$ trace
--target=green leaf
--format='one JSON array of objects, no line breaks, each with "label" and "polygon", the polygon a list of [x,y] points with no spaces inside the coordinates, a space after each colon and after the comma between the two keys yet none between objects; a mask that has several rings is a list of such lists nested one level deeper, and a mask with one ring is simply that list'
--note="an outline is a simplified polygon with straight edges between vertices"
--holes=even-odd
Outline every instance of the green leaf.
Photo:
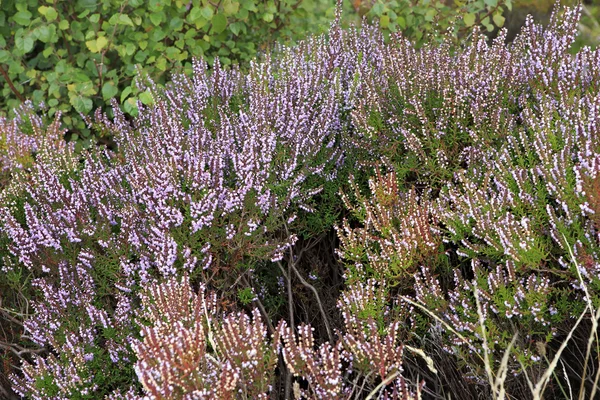
[{"label": "green leaf", "polygon": [[24,37],[23,36],[19,36],[15,38],[15,44],[17,49],[22,51],[24,54],[28,53],[33,49],[34,45],[34,39],[29,35]]},{"label": "green leaf", "polygon": [[57,19],[58,15],[58,14],[55,8],[51,7],[48,7],[46,11],[45,16],[48,22],[52,22]]},{"label": "green leaf", "polygon": [[20,25],[25,26],[29,26],[32,15],[30,11],[24,10],[26,11],[20,11],[14,14],[12,18],[13,18],[14,22]]},{"label": "green leaf", "polygon": [[378,3],[374,4],[370,11],[372,13],[377,16],[381,16],[383,14],[384,10],[384,5],[380,2],[376,2]]},{"label": "green leaf", "polygon": [[153,25],[157,26],[161,24],[163,20],[163,13],[157,12],[158,13],[153,13],[149,15],[150,21],[151,21]]},{"label": "green leaf", "polygon": [[243,8],[249,11],[255,12],[259,11],[258,10],[256,6],[255,0],[243,0],[242,3],[242,8]]},{"label": "green leaf", "polygon": [[69,29],[69,22],[66,20],[61,20],[58,25],[59,29],[61,30],[65,30]]},{"label": "green leaf", "polygon": [[96,39],[96,47],[98,51],[100,51],[105,47],[106,47],[108,43],[108,39],[106,37],[102,36]]},{"label": "green leaf", "polygon": [[38,12],[47,19],[48,23],[53,21],[58,17],[58,13],[57,12],[53,7],[41,6],[38,8]]},{"label": "green leaf", "polygon": [[230,0],[226,0],[224,3],[223,8],[225,14],[228,15],[233,15],[237,13],[240,7],[240,6],[239,2]]},{"label": "green leaf", "polygon": [[211,8],[207,6],[207,7],[202,8],[202,12],[201,10],[202,15],[206,20],[210,21],[212,18],[214,14],[212,8]]},{"label": "green leaf", "polygon": [[70,101],[70,103],[74,108],[77,112],[85,114],[89,113],[92,109],[93,105],[92,100],[86,97],[84,97],[80,95],[75,95],[77,96],[71,96]]},{"label": "green leaf", "polygon": [[202,9],[199,7],[193,7],[190,11],[188,15],[187,19],[190,23],[194,23],[197,20],[201,18],[202,18]]},{"label": "green leaf", "polygon": [[490,7],[496,7],[498,4],[498,0],[484,0],[486,5]]},{"label": "green leaf", "polygon": [[263,16],[263,20],[268,23],[272,22],[274,18],[274,15],[271,13],[265,13]]},{"label": "green leaf", "polygon": [[111,82],[105,82],[102,88],[102,95],[104,100],[106,101],[116,96],[118,92],[118,88]]},{"label": "green leaf", "polygon": [[145,92],[140,93],[139,98],[140,101],[145,105],[150,105],[154,103],[154,100],[151,94],[147,91]]},{"label": "green leaf", "polygon": [[122,104],[126,98],[131,94],[132,90],[133,89],[129,86],[125,88],[121,93],[120,100]]},{"label": "green leaf", "polygon": [[218,34],[222,32],[226,29],[227,25],[227,18],[222,14],[218,14],[213,17],[212,22],[212,28],[213,32]]},{"label": "green leaf", "polygon": [[183,20],[177,17],[174,17],[169,20],[169,30],[171,31],[175,31],[177,32],[182,30],[183,26]]},{"label": "green leaf", "polygon": [[85,42],[87,48],[93,53],[98,53],[99,51],[97,47],[97,43],[95,39],[91,40],[89,40]]},{"label": "green leaf", "polygon": [[505,17],[501,14],[499,13],[497,13],[493,15],[493,20],[494,24],[498,27],[502,27],[503,26],[505,21]]},{"label": "green leaf", "polygon": [[165,55],[170,59],[176,59],[179,54],[180,54],[180,50],[175,47],[168,47],[165,51]]},{"label": "green leaf", "polygon": [[398,25],[402,29],[406,29],[406,21],[404,17],[400,16],[399,15],[396,21]]},{"label": "green leaf", "polygon": [[432,22],[434,18],[437,13],[435,9],[429,9],[426,13],[424,17],[425,21]]},{"label": "green leaf", "polygon": [[138,110],[135,98],[128,98],[123,104],[124,111],[133,116],[137,116],[139,110]]},{"label": "green leaf", "polygon": [[242,22],[237,22],[230,24],[230,26],[229,27],[232,33],[237,36],[242,30],[245,26],[246,25]]},{"label": "green leaf", "polygon": [[126,14],[120,14],[118,18],[118,24],[123,25],[134,26],[133,22],[130,17]]},{"label": "green leaf", "polygon": [[130,42],[127,42],[125,46],[125,53],[130,56],[134,54],[135,53],[137,49],[135,44]]},{"label": "green leaf", "polygon": [[10,54],[8,51],[4,50],[0,50],[0,63],[6,63],[10,58]]},{"label": "green leaf", "polygon": [[379,21],[380,23],[381,28],[386,29],[387,29],[390,23],[390,18],[388,15],[385,15],[381,16]]},{"label": "green leaf", "polygon": [[465,14],[463,19],[466,26],[469,27],[473,26],[475,22],[475,19],[476,17],[474,13],[467,13],[469,14]]},{"label": "green leaf", "polygon": [[44,25],[40,26],[36,29],[34,31],[35,36],[41,41],[45,43],[49,42],[50,36],[50,32],[48,26]]}]

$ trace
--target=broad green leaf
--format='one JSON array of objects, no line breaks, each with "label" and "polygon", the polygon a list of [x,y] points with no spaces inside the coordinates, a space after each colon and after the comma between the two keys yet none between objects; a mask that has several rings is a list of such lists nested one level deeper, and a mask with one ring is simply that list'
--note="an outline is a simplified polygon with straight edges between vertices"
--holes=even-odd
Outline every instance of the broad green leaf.
[{"label": "broad green leaf", "polygon": [[218,14],[213,17],[212,22],[212,28],[213,32],[217,33],[217,34],[222,32],[226,29],[227,25],[227,18],[222,14]]},{"label": "broad green leaf", "polygon": [[433,20],[437,13],[435,9],[429,9],[426,13],[424,17],[425,20],[429,22],[433,21]]},{"label": "broad green leaf", "polygon": [[374,4],[370,11],[372,13],[377,16],[381,16],[384,12],[384,5],[380,2],[376,2],[378,3]]},{"label": "broad green leaf", "polygon": [[153,13],[149,15],[150,21],[156,26],[160,25],[162,23],[164,15],[162,14],[164,13],[156,12],[158,13]]},{"label": "broad green leaf", "polygon": [[94,39],[93,39],[85,42],[87,48],[93,53],[98,53],[99,51],[97,47],[97,41]]},{"label": "broad green leaf", "polygon": [[249,11],[256,12],[258,11],[255,0],[242,0],[242,2],[241,4],[243,8]]},{"label": "broad green leaf", "polygon": [[175,47],[168,47],[165,52],[165,55],[170,59],[176,59],[179,54],[180,54],[180,50]]},{"label": "broad green leaf", "polygon": [[121,93],[120,100],[122,104],[126,98],[131,94],[132,90],[133,89],[129,86],[125,88]]},{"label": "broad green leaf", "polygon": [[24,10],[26,11],[20,11],[14,14],[12,18],[13,18],[14,22],[20,25],[25,26],[29,26],[32,15],[30,11]]},{"label": "broad green leaf", "polygon": [[0,49],[0,63],[6,63],[10,58],[10,53],[7,51],[2,49],[1,51]]},{"label": "broad green leaf", "polygon": [[130,17],[126,14],[120,14],[118,18],[118,23],[122,25],[134,26],[133,22]]},{"label": "broad green leaf", "polygon": [[48,22],[52,22],[57,19],[58,15],[58,14],[55,8],[51,7],[47,7],[49,8],[46,10],[45,16]]},{"label": "broad green leaf", "polygon": [[275,16],[271,13],[266,13],[263,15],[263,19],[264,21],[269,23],[273,21],[274,17]]},{"label": "broad green leaf", "polygon": [[135,98],[128,98],[123,104],[124,111],[129,114],[133,116],[137,116],[139,110],[138,110]]},{"label": "broad green leaf", "polygon": [[202,12],[201,10],[202,15],[205,19],[210,21],[213,17],[214,14],[212,8],[211,8],[207,6],[207,7],[202,8]]},{"label": "broad green leaf", "polygon": [[232,0],[226,0],[223,5],[223,8],[225,15],[232,15],[237,13],[239,9],[240,5],[238,1]]},{"label": "broad green leaf", "polygon": [[89,113],[92,110],[93,104],[92,100],[86,97],[84,97],[80,95],[70,96],[70,103],[74,108],[77,112],[85,114]]},{"label": "broad green leaf", "polygon": [[404,17],[400,16],[397,17],[396,21],[398,25],[401,29],[405,29],[406,27],[406,21]]},{"label": "broad green leaf", "polygon": [[190,23],[194,23],[197,20],[202,17],[202,9],[199,7],[193,7],[190,11],[188,15],[187,19]]},{"label": "broad green leaf", "polygon": [[176,17],[169,19],[169,30],[171,31],[175,31],[177,32],[182,30],[183,26],[183,20],[177,17]]},{"label": "broad green leaf", "polygon": [[33,49],[34,45],[34,39],[30,36],[29,35],[24,37],[23,36],[19,36],[15,38],[15,42],[16,48],[20,50],[24,53],[28,53]]},{"label": "broad green leaf", "polygon": [[150,105],[154,103],[154,100],[151,94],[147,91],[139,94],[139,100],[145,105]]},{"label": "broad green leaf", "polygon": [[390,18],[388,15],[384,15],[382,16],[381,16],[379,21],[381,28],[386,29],[387,29],[390,23]]},{"label": "broad green leaf", "polygon": [[161,57],[156,61],[155,65],[157,69],[161,71],[165,71],[167,68],[167,60],[165,57]]},{"label": "broad green leaf", "polygon": [[104,100],[106,101],[116,96],[118,92],[118,88],[111,82],[105,82],[102,88],[102,95]]},{"label": "broad green leaf", "polygon": [[493,16],[493,20],[494,24],[498,27],[502,27],[503,26],[505,21],[505,17],[500,13],[495,13]]},{"label": "broad green leaf", "polygon": [[65,30],[69,29],[69,22],[66,20],[61,20],[58,25],[59,29],[61,30]]},{"label": "broad green leaf", "polygon": [[242,30],[245,26],[243,22],[237,22],[230,24],[229,28],[233,34],[237,36]]},{"label": "broad green leaf", "polygon": [[96,39],[96,47],[98,51],[100,51],[107,46],[108,42],[108,40],[105,36],[101,36]]},{"label": "broad green leaf", "polygon": [[463,19],[466,26],[469,27],[473,26],[475,22],[476,17],[475,14],[471,13],[467,13],[469,14],[465,14]]}]

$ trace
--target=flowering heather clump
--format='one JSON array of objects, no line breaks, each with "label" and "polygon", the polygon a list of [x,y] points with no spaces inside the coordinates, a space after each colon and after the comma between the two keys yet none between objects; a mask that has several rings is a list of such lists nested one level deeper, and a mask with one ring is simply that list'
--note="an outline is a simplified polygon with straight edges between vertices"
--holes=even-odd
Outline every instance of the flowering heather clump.
[{"label": "flowering heather clump", "polygon": [[[282,50],[276,59],[253,63],[247,73],[221,69],[217,61],[210,72],[202,61],[195,62],[193,77],[175,76],[173,86],[161,92],[148,82],[154,105],[140,108],[140,115],[131,122],[115,107],[113,120],[98,114],[91,126],[113,135],[118,150],[93,149],[76,155],[69,145],[47,154],[39,149],[34,163],[11,181],[11,191],[5,190],[0,215],[3,239],[3,271],[14,289],[32,298],[36,313],[23,328],[30,338],[32,329],[62,336],[76,322],[86,333],[81,343],[91,346],[94,354],[109,354],[112,364],[110,375],[119,378],[120,362],[132,363],[130,343],[140,328],[132,321],[121,325],[119,311],[136,302],[139,291],[159,278],[189,273],[195,285],[200,281],[220,289],[244,284],[235,279],[246,273],[251,283],[253,263],[282,260],[285,251],[296,242],[295,228],[302,220],[296,216],[313,211],[314,201],[325,183],[333,181],[343,160],[339,140],[344,93],[343,72],[356,63],[345,33],[337,27],[330,38],[311,39],[302,47]],[[102,396],[110,386],[128,389],[117,382],[106,384],[105,376],[85,371],[85,379],[73,376],[66,391],[89,391],[91,396]],[[26,395],[43,397],[46,390],[54,390],[53,379],[44,380],[45,371],[37,375],[32,368],[18,389]],[[80,280],[87,281],[87,301],[106,314],[100,322],[78,303]],[[59,309],[47,290],[34,291],[29,276],[63,292]],[[35,337],[33,342],[61,355],[59,339],[39,341]],[[72,272],[81,256],[90,262],[84,278]],[[16,147],[29,138],[12,125],[15,140],[9,144]],[[100,365],[86,360],[90,369]],[[61,320],[61,328],[56,328],[54,319]],[[234,297],[221,290],[220,296]],[[67,355],[57,358],[64,364]],[[56,123],[52,132],[58,134]]]},{"label": "flowering heather clump", "polygon": [[0,116],[0,189],[4,189],[11,182],[11,177],[29,167],[34,163],[34,159],[40,157],[51,157],[57,153],[63,153],[69,145],[63,139],[64,132],[60,129],[60,122],[57,118],[53,123],[46,127],[42,119],[35,114],[33,106],[30,102],[26,102],[16,111],[17,117],[11,120]]},{"label": "flowering heather clump", "polygon": [[385,164],[394,166],[402,188],[412,185],[437,190],[460,168],[466,155],[464,150],[472,146],[485,148],[501,143],[517,124],[517,98],[526,87],[525,79],[518,66],[516,56],[504,44],[506,32],[502,30],[491,46],[486,43],[487,37],[475,29],[472,39],[460,49],[451,48],[449,39],[441,45],[427,46],[417,51],[412,44],[398,35],[392,38],[389,45],[380,50],[379,69],[363,63],[358,72],[361,79],[357,89],[355,107],[351,113],[357,132],[349,140],[366,154],[371,164],[379,160]]},{"label": "flowering heather clump", "polygon": [[[340,256],[352,263],[350,274],[356,274],[363,280],[371,276],[378,280],[387,282],[394,285],[411,286],[410,278],[419,264],[435,257],[441,243],[440,237],[434,230],[435,223],[432,204],[423,196],[418,196],[413,188],[407,194],[400,190],[396,173],[392,172],[384,176],[379,171],[376,177],[369,180],[369,186],[372,196],[368,198],[361,194],[357,184],[351,180],[357,207],[346,195],[342,194],[343,201],[364,227],[352,229],[346,219],[338,231],[341,244]],[[370,273],[366,273],[364,263],[368,263]]]},{"label": "flowering heather clump", "polygon": [[[362,87],[371,89],[353,115],[360,137],[354,141],[359,146],[362,140],[397,176],[389,187],[404,187],[407,192],[421,191],[432,211],[426,231],[438,243],[443,241],[447,260],[418,262],[423,270],[415,275],[415,286],[403,294],[436,315],[446,328],[445,350],[462,358],[477,383],[488,380],[482,372],[486,350],[495,369],[507,362],[511,377],[505,383],[512,390],[538,380],[577,316],[586,310],[586,288],[597,298],[599,280],[596,184],[598,153],[600,52],[584,49],[573,57],[568,52],[576,33],[580,9],[574,8],[555,13],[547,30],[529,20],[514,45],[506,47],[497,39],[489,46],[476,34],[471,44],[453,54],[448,47],[428,48],[418,53],[400,41],[389,57],[389,69],[404,71],[389,80],[373,74],[372,79],[382,84]],[[416,202],[399,202],[397,212],[388,211],[388,199],[371,183],[371,199],[356,195],[358,206],[351,204],[350,208],[364,213],[360,218],[364,225],[353,229],[346,223],[339,232],[342,240],[341,253],[349,263],[350,270],[359,268],[380,279],[383,259],[389,259],[390,224],[382,224],[372,210],[385,210],[397,217],[408,214]],[[435,329],[414,310],[415,326],[434,334]],[[506,350],[512,346],[508,360],[501,360]],[[410,218],[413,227],[419,224],[420,218]],[[425,235],[404,235],[414,240]],[[425,59],[431,67],[425,72]],[[379,177],[380,186],[388,181]],[[390,272],[395,263],[388,262]]]},{"label": "flowering heather clump", "polygon": [[174,277],[163,283],[150,285],[142,295],[142,311],[140,317],[150,324],[141,329],[143,339],[133,346],[138,359],[135,369],[146,393],[154,399],[199,398],[211,398],[228,399],[233,398],[266,399],[271,388],[275,366],[277,362],[278,338],[267,338],[267,328],[261,320],[260,314],[255,310],[250,319],[246,314],[227,315],[220,319],[216,307],[216,296],[207,294],[202,286],[198,294],[193,292],[186,277],[180,282]]},{"label": "flowering heather clump", "polygon": [[[0,317],[11,325],[0,337],[0,351],[22,360],[12,376],[13,390],[27,398],[281,398],[419,398],[423,393],[445,399],[454,383],[442,369],[458,365],[464,395],[527,398],[559,396],[565,388],[585,399],[600,378],[589,376],[600,355],[593,353],[595,336],[585,343],[572,334],[597,328],[600,288],[600,50],[568,54],[576,32],[580,8],[564,8],[545,29],[529,20],[514,44],[504,45],[505,32],[490,44],[478,30],[460,48],[450,41],[417,49],[397,34],[387,44],[376,27],[342,31],[336,22],[328,37],[310,38],[293,48],[282,48],[243,71],[195,62],[192,76],[175,76],[172,85],[161,91],[148,79],[141,84],[151,100],[131,122],[115,107],[113,119],[99,113],[89,125],[114,137],[116,149],[95,148],[77,153],[63,142],[58,120],[47,128],[24,107],[20,121],[0,120],[0,160],[5,179],[0,194]],[[323,242],[333,234],[332,225],[338,230],[340,261],[315,249],[333,249]],[[429,359],[427,349],[443,352]],[[583,361],[568,354],[587,353]],[[285,304],[289,314],[280,321]]]},{"label": "flowering heather clump", "polygon": [[[386,290],[371,280],[365,284],[359,283],[352,285],[342,294],[338,307],[342,313],[344,321],[343,329],[338,334],[339,340],[334,344],[326,342],[317,347],[311,326],[305,325],[299,326],[297,336],[287,324],[280,324],[283,345],[282,351],[286,364],[293,375],[308,381],[308,390],[303,390],[296,386],[297,398],[320,399],[363,398],[368,395],[382,395],[388,399],[406,399],[419,398],[421,385],[409,385],[402,375],[403,347],[400,341],[400,320],[394,320],[384,304]],[[415,389],[417,393],[412,393],[410,389]]]}]

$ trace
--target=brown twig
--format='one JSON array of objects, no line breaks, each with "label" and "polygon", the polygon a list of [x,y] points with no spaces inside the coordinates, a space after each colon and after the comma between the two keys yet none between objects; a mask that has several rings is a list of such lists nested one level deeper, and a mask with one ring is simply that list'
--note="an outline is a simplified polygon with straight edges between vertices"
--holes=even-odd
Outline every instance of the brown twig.
[{"label": "brown twig", "polygon": [[0,72],[5,79],[11,90],[15,95],[21,102],[25,102],[26,100],[23,96],[16,88],[13,83],[8,74],[2,65],[0,65]]}]

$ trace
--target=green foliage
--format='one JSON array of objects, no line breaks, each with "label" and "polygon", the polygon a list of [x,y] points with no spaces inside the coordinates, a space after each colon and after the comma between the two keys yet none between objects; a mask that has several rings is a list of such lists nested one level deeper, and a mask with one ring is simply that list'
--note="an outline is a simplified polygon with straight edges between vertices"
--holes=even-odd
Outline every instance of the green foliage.
[{"label": "green foliage", "polygon": [[577,39],[573,49],[573,51],[577,51],[585,45],[588,45],[595,49],[600,42],[600,5],[596,4],[596,5],[583,6],[583,14],[581,24],[580,26],[581,34]]},{"label": "green foliage", "polygon": [[360,0],[353,0],[353,6],[360,16],[366,15],[367,19],[377,21],[384,33],[395,32],[400,32],[419,47],[425,44],[430,36],[436,39],[441,37],[440,33],[450,29],[456,37],[463,36],[471,31],[473,25],[482,25],[489,33],[503,26],[505,21],[504,12],[512,9],[512,0],[457,0],[453,1],[433,0],[378,0],[371,2]]},{"label": "green foliage", "polygon": [[151,101],[148,95],[138,90],[133,79],[137,75],[136,65],[140,67],[142,74],[152,76],[157,83],[162,84],[169,78],[166,71],[190,70],[192,57],[204,58],[210,62],[217,56],[224,65],[236,62],[247,62],[276,41],[289,42],[309,32],[319,32],[327,27],[327,9],[334,7],[318,0],[225,0],[215,3],[204,0],[152,0],[147,2],[140,0],[62,1],[46,2],[35,0],[5,0],[0,3],[0,64],[3,76],[1,90],[0,110],[6,114],[26,99],[30,99],[36,104],[44,103],[48,107],[47,116],[51,118],[59,111],[63,114],[63,124],[71,130],[75,140],[87,147],[91,144],[92,134],[78,114],[89,114],[98,107],[105,110],[110,99],[116,98],[125,112],[131,115],[137,115],[137,100],[148,106]]}]

